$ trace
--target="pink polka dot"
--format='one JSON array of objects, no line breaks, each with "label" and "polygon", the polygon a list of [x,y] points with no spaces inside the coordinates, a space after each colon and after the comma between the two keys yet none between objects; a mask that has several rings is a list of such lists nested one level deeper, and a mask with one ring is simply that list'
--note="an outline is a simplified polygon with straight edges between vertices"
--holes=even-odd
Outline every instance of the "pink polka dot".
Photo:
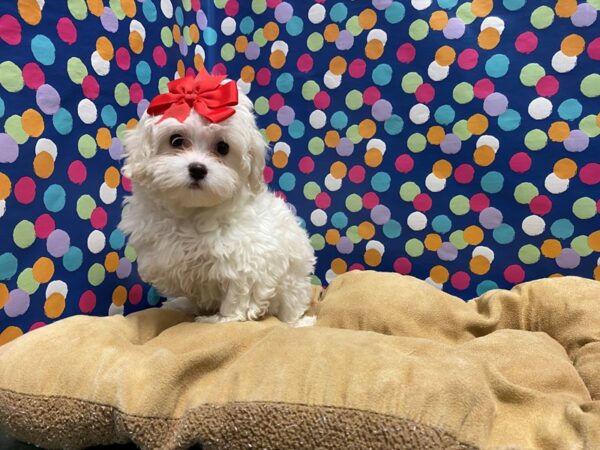
[{"label": "pink polka dot", "polygon": [[364,271],[365,269],[363,265],[359,263],[355,263],[351,265],[350,264],[348,271],[354,271],[352,270],[360,271]]},{"label": "pink polka dot", "polygon": [[189,67],[185,70],[185,76],[194,77],[198,74],[196,72],[193,68]]},{"label": "pink polka dot", "polygon": [[268,166],[266,166],[263,171],[263,178],[266,184],[271,183],[274,177],[274,171],[272,167]]},{"label": "pink polka dot", "polygon": [[227,74],[227,70],[225,65],[222,63],[218,63],[213,66],[212,71],[211,70],[212,75],[225,75]]},{"label": "pink polka dot", "polygon": [[72,21],[67,17],[63,17],[58,20],[56,28],[59,38],[66,43],[70,45],[76,42],[77,38],[77,31]]},{"label": "pink polka dot", "polygon": [[432,200],[430,196],[426,193],[421,193],[417,195],[416,195],[414,199],[413,200],[413,205],[417,211],[425,212],[431,209],[432,205]]},{"label": "pink polka dot", "polygon": [[474,175],[474,169],[471,165],[467,164],[461,164],[455,169],[454,173],[454,177],[456,181],[460,184],[466,184],[470,183],[473,179]]},{"label": "pink polka dot", "polygon": [[330,98],[329,94],[325,91],[319,91],[315,96],[313,101],[316,108],[323,110],[329,107],[330,103]]},{"label": "pink polka dot", "polygon": [[305,53],[298,58],[297,62],[297,66],[298,70],[302,73],[308,73],[313,67],[313,60],[312,56],[306,53]]},{"label": "pink polka dot", "polygon": [[482,100],[495,91],[495,87],[492,81],[486,78],[485,78],[476,82],[473,88],[475,97]]},{"label": "pink polka dot", "polygon": [[393,264],[393,269],[394,267],[395,272],[405,275],[409,274],[411,272],[412,268],[412,264],[410,260],[408,258],[404,257],[398,257]]},{"label": "pink polka dot", "polygon": [[506,281],[512,284],[516,284],[520,283],[524,280],[525,276],[525,272],[521,266],[517,264],[514,264],[507,267],[504,271],[504,277]]},{"label": "pink polka dot", "polygon": [[538,45],[538,39],[536,35],[531,31],[527,31],[519,35],[515,41],[515,47],[517,51],[524,54],[528,54],[534,52]]},{"label": "pink polka dot", "polygon": [[166,66],[167,62],[167,55],[163,47],[161,46],[156,46],[153,51],[153,59],[156,65],[160,67],[162,67]]},{"label": "pink polka dot", "polygon": [[269,108],[273,111],[277,111],[282,107],[284,106],[285,102],[283,96],[277,93],[272,95],[269,99]]},{"label": "pink polka dot", "polygon": [[130,97],[131,101],[135,104],[138,104],[144,97],[143,89],[141,85],[137,82],[132,83],[132,84],[129,89]]},{"label": "pink polka dot", "polygon": [[315,164],[313,159],[309,156],[306,156],[300,159],[298,166],[300,171],[305,174],[309,174],[313,172],[315,167]]},{"label": "pink polka dot", "polygon": [[398,172],[403,173],[408,173],[412,171],[414,167],[414,161],[411,156],[407,154],[403,154],[398,157],[395,162],[395,167]]},{"label": "pink polka dot", "polygon": [[193,11],[197,12],[198,11],[200,10],[201,6],[200,0],[191,0],[191,4]]},{"label": "pink polka dot", "polygon": [[427,83],[423,83],[416,89],[415,94],[417,101],[421,103],[425,103],[425,104],[429,103],[434,99],[435,95],[435,89],[431,84]]},{"label": "pink polka dot", "polygon": [[123,47],[120,47],[116,52],[115,56],[116,62],[118,67],[123,70],[127,70],[130,68],[131,62],[131,57],[129,51]]},{"label": "pink polka dot", "polygon": [[98,97],[100,88],[98,83],[94,76],[88,75],[83,78],[82,84],[82,88],[84,96],[92,100],[94,100]]},{"label": "pink polka dot", "polygon": [[315,203],[318,208],[325,209],[329,208],[331,204],[331,198],[329,194],[325,192],[320,192],[315,198]]},{"label": "pink polka dot", "polygon": [[589,57],[593,60],[600,60],[600,37],[596,37],[592,42],[591,41],[587,48],[587,53]]},{"label": "pink polka dot", "polygon": [[557,93],[559,89],[559,82],[553,75],[548,75],[543,77],[537,82],[536,87],[536,91],[539,96],[547,97],[551,97]]},{"label": "pink polka dot", "polygon": [[283,1],[281,0],[267,0],[267,6],[270,8],[274,8]]},{"label": "pink polka dot", "polygon": [[545,195],[538,195],[533,198],[530,202],[529,207],[532,213],[541,216],[545,215],[551,211],[552,207],[552,201]]},{"label": "pink polka dot", "polygon": [[235,16],[238,14],[239,10],[239,4],[237,0],[228,0],[226,4],[225,5],[225,13],[229,16]]},{"label": "pink polka dot", "polygon": [[29,331],[32,331],[43,327],[47,324],[46,323],[39,321],[37,322],[36,322],[30,326]]},{"label": "pink polka dot", "polygon": [[349,74],[352,78],[362,78],[364,75],[366,71],[366,62],[359,58],[354,60],[349,64],[348,70]]},{"label": "pink polka dot", "polygon": [[121,184],[123,188],[126,192],[132,192],[132,184],[130,179],[124,176],[122,176],[121,179]]},{"label": "pink polka dot", "polygon": [[363,195],[362,200],[363,206],[367,209],[371,209],[378,205],[380,202],[380,200],[378,196],[375,192],[368,192]]},{"label": "pink polka dot", "polygon": [[524,173],[528,171],[531,167],[532,161],[530,157],[527,153],[523,152],[518,152],[512,156],[509,162],[509,167],[510,165],[511,170],[517,173]]},{"label": "pink polka dot", "polygon": [[274,195],[279,198],[285,202],[287,202],[287,197],[285,193],[281,191],[276,191],[275,190]]},{"label": "pink polka dot", "polygon": [[36,186],[35,182],[32,178],[28,177],[21,177],[17,182],[14,189],[14,193],[16,198],[19,203],[24,204],[28,204],[32,203],[35,198],[36,192]]},{"label": "pink polka dot", "polygon": [[22,36],[21,37],[22,32],[20,23],[16,18],[7,14],[0,17],[0,39],[4,41],[10,45],[17,45],[21,42]]},{"label": "pink polka dot", "polygon": [[36,89],[45,83],[45,76],[43,72],[37,63],[30,62],[25,65],[22,70],[22,75],[26,86],[31,89]]},{"label": "pink polka dot", "polygon": [[96,207],[92,212],[90,217],[90,221],[93,228],[98,229],[102,229],[106,226],[107,222],[107,214],[103,207]]},{"label": "pink polka dot", "polygon": [[407,64],[412,62],[416,56],[416,48],[410,43],[404,43],[397,49],[396,56],[399,62]]},{"label": "pink polka dot", "polygon": [[56,226],[54,219],[48,214],[41,214],[36,220],[34,224],[34,229],[37,239],[45,239],[55,230]]},{"label": "pink polka dot", "polygon": [[596,203],[597,213],[600,213],[600,198]]},{"label": "pink polka dot", "polygon": [[381,98],[381,96],[380,92],[378,88],[374,86],[369,86],[363,93],[363,100],[366,105],[372,106],[375,102]]},{"label": "pink polka dot", "polygon": [[85,165],[82,161],[76,160],[69,165],[67,172],[70,181],[75,184],[80,185],[86,180],[87,176],[87,170]]},{"label": "pink polka dot", "polygon": [[469,48],[462,51],[458,56],[457,61],[460,68],[464,70],[472,70],[477,66],[479,57],[478,53],[475,49]]},{"label": "pink polka dot", "polygon": [[135,305],[139,304],[142,298],[143,293],[143,289],[141,285],[139,284],[134,284],[130,289],[128,295],[128,299],[131,304]]},{"label": "pink polka dot", "polygon": [[478,213],[482,211],[490,206],[490,200],[485,194],[481,193],[477,193],[470,198],[469,203],[471,210]]},{"label": "pink polka dot", "polygon": [[470,284],[470,278],[469,274],[463,271],[460,271],[453,274],[450,279],[451,284],[455,289],[460,290],[464,290],[468,288]]},{"label": "pink polka dot", "polygon": [[96,296],[91,290],[87,290],[80,296],[79,303],[79,308],[81,312],[87,314],[91,313],[94,309],[96,305]]},{"label": "pink polka dot", "polygon": [[582,167],[579,173],[579,177],[582,182],[587,185],[594,185],[600,183],[600,164],[596,163],[588,163]]},{"label": "pink polka dot", "polygon": [[271,79],[271,73],[269,69],[263,67],[263,68],[259,69],[257,73],[256,74],[256,82],[261,86],[266,86],[270,83]]},{"label": "pink polka dot", "polygon": [[365,171],[364,167],[358,165],[354,165],[349,171],[348,173],[348,177],[352,183],[361,183],[364,181],[366,172]]}]

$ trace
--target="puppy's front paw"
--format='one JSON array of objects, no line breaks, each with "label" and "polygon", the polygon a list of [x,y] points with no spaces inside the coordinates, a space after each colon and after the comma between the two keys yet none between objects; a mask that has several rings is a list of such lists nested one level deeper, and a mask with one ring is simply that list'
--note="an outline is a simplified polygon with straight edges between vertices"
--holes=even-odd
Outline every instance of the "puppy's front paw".
[{"label": "puppy's front paw", "polygon": [[233,316],[224,316],[220,314],[215,314],[210,316],[196,316],[194,321],[200,323],[210,323],[214,324],[219,323],[223,323],[235,321],[245,321],[245,319],[241,317]]},{"label": "puppy's front paw", "polygon": [[189,315],[195,315],[198,313],[196,305],[194,302],[185,297],[179,297],[175,298],[169,299],[162,304],[160,308],[175,310],[183,313]]}]

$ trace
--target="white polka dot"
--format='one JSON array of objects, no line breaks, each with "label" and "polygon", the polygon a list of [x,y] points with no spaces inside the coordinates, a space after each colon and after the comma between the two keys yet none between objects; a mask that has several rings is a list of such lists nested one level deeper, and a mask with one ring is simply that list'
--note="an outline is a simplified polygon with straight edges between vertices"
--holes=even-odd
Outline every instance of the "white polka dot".
[{"label": "white polka dot", "polygon": [[95,122],[97,118],[97,110],[95,104],[91,100],[87,99],[82,99],[79,103],[77,108],[78,114],[82,122],[86,124],[90,124]]},{"label": "white polka dot", "polygon": [[495,257],[493,250],[492,251],[489,247],[483,246],[478,246],[474,248],[472,253],[472,257],[481,256],[485,257],[491,264],[494,260],[494,256]]},{"label": "white polka dot", "polygon": [[534,215],[530,215],[523,220],[522,224],[522,228],[525,233],[530,236],[537,236],[543,233],[545,229],[545,222],[540,216]]},{"label": "white polka dot", "polygon": [[271,47],[271,53],[276,52],[274,51],[279,50],[282,51],[286,56],[288,53],[288,45],[286,42],[278,40],[273,43]]},{"label": "white polka dot", "polygon": [[87,241],[87,246],[91,253],[96,254],[103,250],[106,242],[106,238],[104,234],[99,230],[93,230],[89,235]]},{"label": "white polka dot", "polygon": [[130,32],[137,31],[141,36],[143,41],[146,37],[146,31],[144,27],[140,22],[136,20],[132,20],[129,27],[130,31]]},{"label": "white polka dot", "polygon": [[496,152],[498,151],[500,143],[498,139],[496,137],[489,135],[483,135],[477,140],[476,144],[476,148],[486,145],[490,147]]},{"label": "white polka dot", "polygon": [[550,116],[552,112],[553,107],[552,102],[548,99],[543,97],[539,97],[530,102],[528,108],[528,112],[530,116],[534,119],[538,120],[542,120]]},{"label": "white polka dot", "polygon": [[503,20],[498,17],[490,16],[491,17],[486,17],[481,24],[480,30],[482,31],[486,29],[487,28],[495,28],[500,34],[500,36],[503,32],[505,28],[505,24]]},{"label": "white polka dot", "polygon": [[577,56],[568,56],[563,53],[559,49],[559,51],[555,53],[552,59],[551,65],[554,70],[560,73],[565,73],[570,71],[576,67],[577,63]]},{"label": "white polka dot", "polygon": [[61,294],[66,298],[68,291],[68,285],[64,281],[58,280],[54,280],[49,283],[46,289],[45,294],[46,298],[55,293]]},{"label": "white polka dot", "polygon": [[367,144],[366,149],[373,149],[373,148],[377,149],[383,154],[385,153],[386,149],[386,143],[383,141],[379,139],[370,139]]},{"label": "white polka dot", "polygon": [[373,29],[371,30],[370,30],[367,36],[367,42],[376,39],[380,41],[385,45],[387,42],[388,37],[386,32],[380,29]]},{"label": "white polka dot", "polygon": [[111,304],[109,307],[108,312],[109,317],[110,316],[119,315],[123,315],[124,313],[124,305],[118,306],[112,303]]},{"label": "white polka dot", "polygon": [[41,138],[36,142],[35,149],[35,153],[36,155],[44,151],[48,153],[52,156],[53,160],[56,160],[57,154],[57,147],[55,143],[51,140],[46,138]]},{"label": "white polka dot", "polygon": [[43,9],[45,4],[45,0],[37,0],[38,5],[40,9]]},{"label": "white polka dot", "polygon": [[441,290],[443,289],[443,284],[437,283],[434,281],[429,277],[428,276],[425,280],[425,282],[438,289]]},{"label": "white polka dot", "polygon": [[170,0],[161,0],[160,6],[164,16],[167,18],[171,18],[173,15],[173,6]]},{"label": "white polka dot", "polygon": [[423,124],[429,120],[430,115],[430,111],[426,104],[418,103],[411,108],[409,112],[409,116],[411,121],[415,124],[420,125],[418,124]]},{"label": "white polka dot", "polygon": [[326,14],[326,10],[324,6],[320,4],[315,4],[309,9],[308,14],[308,18],[311,23],[316,24],[321,23],[325,18]]},{"label": "white polka dot", "polygon": [[411,3],[413,7],[417,10],[423,10],[427,8],[432,4],[432,0],[411,0]]},{"label": "white polka dot", "polygon": [[335,272],[332,271],[334,270],[328,269],[325,275],[326,281],[330,284],[336,277],[337,276]]},{"label": "white polka dot", "polygon": [[439,192],[443,190],[445,188],[446,184],[446,180],[444,179],[439,178],[432,173],[431,173],[426,177],[425,184],[426,186],[429,191],[434,192]]},{"label": "white polka dot", "polygon": [[341,179],[339,180],[335,178],[330,174],[328,174],[325,178],[324,182],[325,186],[328,190],[332,192],[337,191],[341,188],[342,184],[342,180]]},{"label": "white polka dot", "polygon": [[6,210],[6,204],[5,200],[0,200],[0,217],[1,217],[5,214]]},{"label": "white polka dot", "polygon": [[309,122],[311,126],[315,129],[319,129],[323,128],[326,124],[327,118],[326,114],[323,111],[319,110],[315,110],[310,114],[309,118]]},{"label": "white polka dot", "polygon": [[419,211],[415,211],[410,214],[407,219],[407,223],[410,228],[415,231],[419,231],[424,229],[427,225],[427,217],[423,213]]},{"label": "white polka dot", "polygon": [[334,89],[340,86],[342,77],[340,76],[342,75],[336,75],[332,73],[332,72],[328,70],[325,74],[324,77],[324,83],[326,87],[330,89]]},{"label": "white polka dot", "polygon": [[443,66],[439,65],[435,60],[428,66],[428,76],[434,81],[441,81],[447,78],[450,69],[449,66]]},{"label": "white polka dot", "polygon": [[200,45],[197,44],[194,49],[194,54],[196,55],[200,55],[204,61],[205,59],[205,52],[204,48]]},{"label": "white polka dot", "polygon": [[91,58],[92,67],[96,73],[100,76],[104,76],[108,74],[110,70],[110,62],[103,59],[97,51],[93,51]]},{"label": "white polka dot", "polygon": [[235,33],[237,26],[235,19],[231,17],[226,17],[221,23],[221,30],[222,32],[225,36],[229,36]]},{"label": "white polka dot", "polygon": [[273,146],[274,151],[281,151],[283,152],[289,157],[291,150],[290,146],[286,142],[280,141]]},{"label": "white polka dot", "polygon": [[104,204],[113,204],[117,197],[117,189],[112,188],[107,185],[106,183],[102,183],[102,184],[99,191],[100,198]]},{"label": "white polka dot", "polygon": [[569,179],[562,179],[558,177],[553,173],[550,173],[545,179],[544,183],[546,190],[553,194],[559,194],[564,192],[568,189],[569,185]]},{"label": "white polka dot", "polygon": [[385,246],[380,241],[374,240],[372,240],[368,242],[366,246],[366,250],[374,249],[375,250],[382,256],[385,252]]},{"label": "white polka dot", "polygon": [[236,84],[241,92],[247,95],[250,92],[251,88],[251,83],[248,83],[246,82],[241,79],[239,79]]},{"label": "white polka dot", "polygon": [[327,214],[324,210],[320,209],[315,209],[317,210],[313,210],[310,217],[311,221],[315,226],[320,227],[324,226],[327,222]]}]

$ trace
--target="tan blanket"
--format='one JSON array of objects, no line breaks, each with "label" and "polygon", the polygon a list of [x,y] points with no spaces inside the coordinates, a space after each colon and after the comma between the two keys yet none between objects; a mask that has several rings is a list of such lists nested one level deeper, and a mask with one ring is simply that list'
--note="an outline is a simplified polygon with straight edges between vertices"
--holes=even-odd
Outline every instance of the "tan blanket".
[{"label": "tan blanket", "polygon": [[376,272],[352,272],[334,280],[318,305],[318,326],[294,329],[273,319],[250,323],[196,324],[176,312],[152,309],[125,317],[73,317],[32,332],[0,348],[0,429],[41,446],[64,449],[131,441],[146,449],[182,449],[199,442],[207,449],[362,449],[439,448],[600,449],[600,283],[574,277],[534,281],[507,291],[495,290],[467,304],[411,277]]}]

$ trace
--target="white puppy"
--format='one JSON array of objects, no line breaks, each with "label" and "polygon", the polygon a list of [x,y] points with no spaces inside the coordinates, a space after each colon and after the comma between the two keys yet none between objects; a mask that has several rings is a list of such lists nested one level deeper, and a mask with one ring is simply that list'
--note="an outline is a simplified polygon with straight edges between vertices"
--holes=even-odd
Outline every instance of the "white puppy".
[{"label": "white puppy", "polygon": [[230,321],[256,320],[269,313],[288,323],[298,324],[311,300],[310,275],[314,269],[315,257],[307,236],[286,204],[267,189],[262,177],[265,164],[266,146],[255,122],[251,101],[236,89],[235,101],[227,118],[212,121],[197,113],[190,100],[191,110],[185,119],[145,113],[136,128],[126,133],[124,175],[132,179],[133,195],[125,199],[120,229],[127,235],[138,256],[138,268],[141,278],[172,299],[164,305],[196,314],[196,321],[214,323]]}]

